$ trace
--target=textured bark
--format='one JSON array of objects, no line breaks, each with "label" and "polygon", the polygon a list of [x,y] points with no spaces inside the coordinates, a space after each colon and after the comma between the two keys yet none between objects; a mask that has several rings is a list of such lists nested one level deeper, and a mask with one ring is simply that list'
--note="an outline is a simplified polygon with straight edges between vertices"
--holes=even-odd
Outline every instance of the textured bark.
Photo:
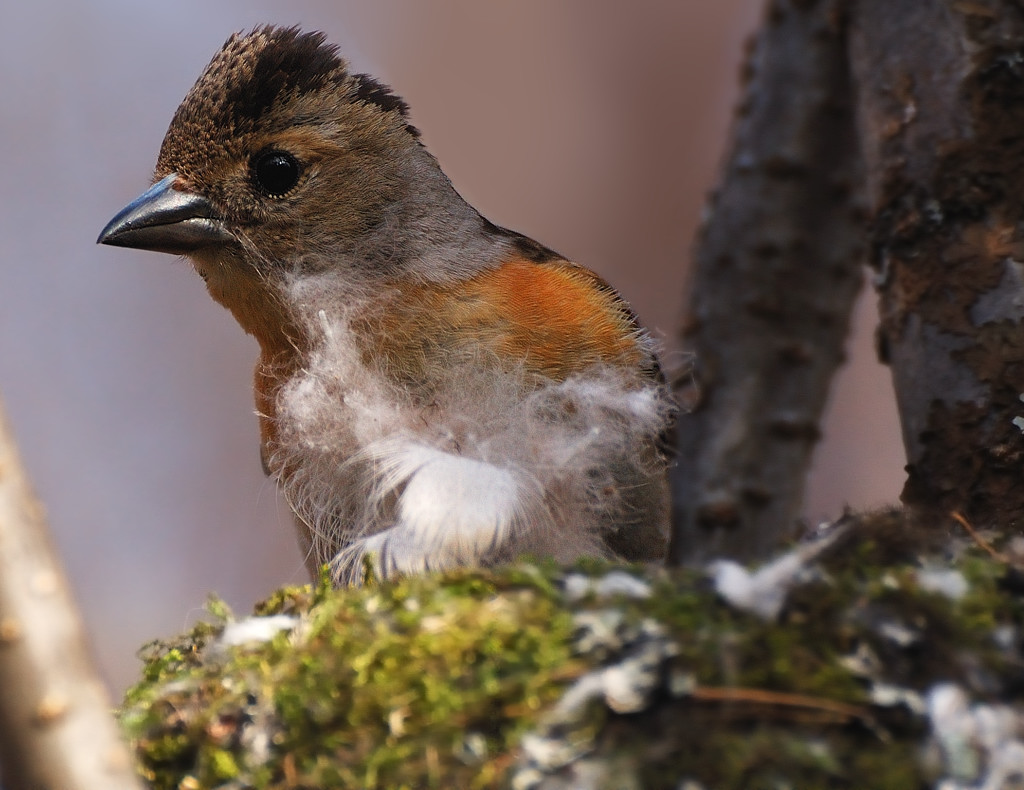
[{"label": "textured bark", "polygon": [[63,574],[50,545],[42,508],[29,488],[4,417],[0,411],[0,757],[4,786],[10,790],[130,790],[141,787],[110,712],[111,704],[86,647],[82,625]]},{"label": "textured bark", "polygon": [[974,0],[954,3],[916,0],[859,0],[852,8],[850,45],[870,199],[875,219],[871,251],[881,295],[881,349],[891,363],[909,466],[903,501],[932,516],[960,509],[976,523],[1008,529],[1019,526],[1024,514],[1024,440],[1013,420],[1024,411],[1020,396],[1024,389],[1024,8],[1015,0]]},{"label": "textured bark", "polygon": [[860,197],[862,171],[856,139],[846,55],[843,5],[833,0],[778,0],[772,3],[748,61],[745,97],[737,118],[733,149],[696,250],[696,266],[683,342],[695,355],[694,386],[681,397],[696,407],[679,421],[679,463],[673,472],[674,532],[670,560],[680,562],[717,555],[750,558],[766,556],[792,530],[799,512],[805,479],[831,377],[841,362],[851,308],[859,288],[864,225]]}]

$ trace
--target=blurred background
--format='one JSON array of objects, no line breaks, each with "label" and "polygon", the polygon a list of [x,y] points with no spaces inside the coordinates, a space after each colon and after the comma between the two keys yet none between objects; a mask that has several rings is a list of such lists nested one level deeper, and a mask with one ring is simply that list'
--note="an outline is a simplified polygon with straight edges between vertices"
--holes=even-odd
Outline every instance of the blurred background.
[{"label": "blurred background", "polygon": [[[152,3],[98,0],[89,3],[8,3],[0,31],[0,134],[5,172],[0,182],[0,391],[86,617],[105,676],[117,693],[137,675],[136,649],[146,640],[175,633],[196,619],[208,592],[216,591],[241,613],[282,583],[306,581],[289,516],[260,471],[250,381],[256,346],[212,300],[186,263],[158,254],[97,247],[93,240],[110,217],[147,186],[162,137],[174,109],[208,60],[231,32],[269,21],[324,30],[354,64],[390,84],[412,105],[412,120],[461,193],[493,221],[524,232],[600,273],[617,286],[671,351],[684,296],[691,241],[703,202],[726,150],[744,43],[759,22],[762,0],[560,0],[463,0],[291,1],[287,9],[268,1]],[[902,454],[887,370],[876,364],[871,345],[876,300],[867,293],[857,311],[849,362],[836,382],[804,512],[811,521],[838,515],[845,503],[860,508],[895,501],[902,483]]]}]

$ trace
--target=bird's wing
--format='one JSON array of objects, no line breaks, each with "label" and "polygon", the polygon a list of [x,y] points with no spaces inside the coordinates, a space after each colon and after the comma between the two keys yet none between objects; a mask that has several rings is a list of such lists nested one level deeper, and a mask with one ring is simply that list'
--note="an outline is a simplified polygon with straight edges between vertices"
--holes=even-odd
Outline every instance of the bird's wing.
[{"label": "bird's wing", "polygon": [[[431,283],[401,286],[388,308],[368,317],[363,337],[374,346],[364,350],[386,366],[389,360],[399,360],[406,366],[413,362],[429,367],[435,362],[442,364],[444,354],[469,348],[489,355],[494,359],[522,364],[527,371],[558,382],[594,366],[612,366],[640,373],[641,379],[662,380],[651,341],[624,300],[603,280],[583,267],[560,258],[541,263],[514,256],[494,268],[487,269],[456,285]],[[390,370],[396,379],[430,379],[429,371],[405,370]]]}]

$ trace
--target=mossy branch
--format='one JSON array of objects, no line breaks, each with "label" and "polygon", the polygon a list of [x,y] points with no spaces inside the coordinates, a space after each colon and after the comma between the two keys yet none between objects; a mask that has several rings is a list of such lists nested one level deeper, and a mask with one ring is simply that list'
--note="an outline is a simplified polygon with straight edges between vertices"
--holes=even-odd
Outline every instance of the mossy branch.
[{"label": "mossy branch", "polygon": [[[711,787],[892,788],[999,786],[1000,773],[1020,766],[1022,710],[1017,626],[1024,614],[1018,573],[964,539],[955,546],[953,568],[924,553],[901,512],[889,511],[850,520],[824,537],[816,550],[801,546],[746,579],[753,589],[782,598],[772,617],[755,611],[711,573],[614,566],[597,562],[571,569],[535,564],[393,581],[358,589],[296,588],[280,591],[251,618],[220,620],[150,649],[144,678],[128,695],[121,716],[145,775],[156,790],[221,786],[267,788],[513,788],[517,790]],[[1003,554],[1020,562],[1019,546],[1000,545]]]}]

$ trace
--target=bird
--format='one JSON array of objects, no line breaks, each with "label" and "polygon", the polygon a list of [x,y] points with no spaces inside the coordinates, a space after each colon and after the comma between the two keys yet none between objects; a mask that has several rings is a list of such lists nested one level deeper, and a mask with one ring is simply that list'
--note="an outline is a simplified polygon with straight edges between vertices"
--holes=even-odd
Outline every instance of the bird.
[{"label": "bird", "polygon": [[323,33],[269,25],[233,34],[212,59],[175,112],[160,148],[151,187],[114,216],[97,239],[103,244],[186,256],[212,295],[259,344],[254,386],[262,465],[292,509],[306,566],[315,577],[325,565],[335,585],[508,563],[526,554],[567,564],[588,556],[635,562],[662,559],[668,533],[670,436],[677,410],[659,364],[657,344],[622,297],[598,275],[522,234],[491,223],[460,196],[412,124],[408,105],[386,83],[353,70]]}]

